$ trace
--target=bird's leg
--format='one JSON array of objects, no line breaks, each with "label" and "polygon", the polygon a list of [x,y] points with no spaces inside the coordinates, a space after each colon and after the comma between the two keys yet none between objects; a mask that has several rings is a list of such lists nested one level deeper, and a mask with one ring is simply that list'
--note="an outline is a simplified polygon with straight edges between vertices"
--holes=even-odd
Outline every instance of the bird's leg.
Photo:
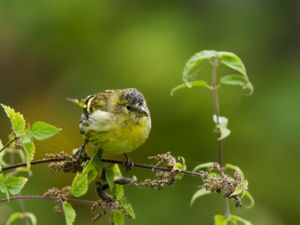
[{"label": "bird's leg", "polygon": [[76,148],[76,153],[75,151],[74,156],[80,160],[85,161],[89,160],[89,158],[87,154],[86,149],[85,150],[86,144],[89,142],[86,140],[84,140],[84,144],[80,147],[77,150]]},{"label": "bird's leg", "polygon": [[134,164],[132,160],[130,159],[126,153],[124,153],[125,159],[126,160],[122,163],[125,165],[126,171],[127,171],[131,170],[134,166]]}]

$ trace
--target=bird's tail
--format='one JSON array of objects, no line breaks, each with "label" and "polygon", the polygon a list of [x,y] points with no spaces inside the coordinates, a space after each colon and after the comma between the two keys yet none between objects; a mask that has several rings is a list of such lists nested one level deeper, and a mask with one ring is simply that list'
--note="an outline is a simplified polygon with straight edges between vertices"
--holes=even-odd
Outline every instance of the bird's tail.
[{"label": "bird's tail", "polygon": [[82,108],[86,107],[85,106],[85,105],[84,101],[72,98],[66,98],[66,100],[67,100],[78,105]]}]

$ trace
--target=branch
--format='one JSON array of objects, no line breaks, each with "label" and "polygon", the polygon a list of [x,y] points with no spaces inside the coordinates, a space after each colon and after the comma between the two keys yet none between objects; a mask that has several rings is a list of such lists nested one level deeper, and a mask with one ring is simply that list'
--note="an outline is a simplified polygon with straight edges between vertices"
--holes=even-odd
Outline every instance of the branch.
[{"label": "branch", "polygon": [[[5,202],[7,202],[13,200],[47,200],[57,200],[57,199],[54,195],[53,197],[47,196],[42,196],[30,195],[26,196],[19,195],[21,196],[10,196],[10,198],[9,199],[5,198],[0,199],[0,203]],[[87,205],[91,205],[95,203],[96,201],[89,200],[85,200],[72,198],[65,198],[66,201],[68,201],[80,204]]]},{"label": "branch", "polygon": [[[157,166],[149,164],[135,163],[134,162],[134,167],[137,168],[149,169],[155,171],[161,171],[172,172],[172,168],[162,167]],[[35,160],[30,162],[31,165],[35,165],[48,163],[55,162],[64,161],[68,161],[64,158],[59,157],[55,158],[51,158],[47,159]],[[25,167],[28,165],[25,163],[18,163],[20,164],[15,164],[10,166],[4,167],[3,166],[2,171],[6,171],[14,169],[21,167]],[[184,170],[179,172],[193,176],[197,176],[201,177],[202,175],[201,173],[197,172],[190,171],[186,170]],[[115,164],[124,165],[124,162],[122,161],[106,159],[102,159],[102,162],[110,163]]]},{"label": "branch", "polygon": [[16,141],[16,138],[13,139],[9,141],[0,149],[0,153],[4,150],[11,144]]},{"label": "branch", "polygon": [[[216,122],[219,126],[220,122],[220,110],[217,86],[217,68],[221,60],[217,57],[213,59],[211,63],[212,65],[211,83],[212,89],[211,87],[213,101],[214,111],[216,118]],[[223,149],[223,141],[218,139],[221,135],[220,129],[219,131],[218,129],[217,146],[217,150],[218,162],[221,168],[225,167],[224,166]],[[224,198],[224,202],[225,216],[227,219],[230,218],[230,209],[229,200],[228,198]]]}]

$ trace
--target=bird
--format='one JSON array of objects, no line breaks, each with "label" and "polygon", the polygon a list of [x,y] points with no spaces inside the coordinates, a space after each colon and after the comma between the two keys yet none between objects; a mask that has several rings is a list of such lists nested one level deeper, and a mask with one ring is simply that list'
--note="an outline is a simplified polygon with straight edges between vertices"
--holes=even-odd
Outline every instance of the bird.
[{"label": "bird", "polygon": [[80,118],[79,127],[84,143],[75,154],[86,155],[86,145],[91,144],[93,148],[100,149],[109,154],[115,155],[124,154],[126,159],[124,162],[126,169],[131,169],[134,164],[128,157],[127,153],[134,151],[144,143],[147,139],[151,130],[151,116],[143,94],[135,88],[127,88],[123,89],[115,89],[105,90],[101,92],[87,96],[86,98],[80,100],[72,98],[68,98],[66,99],[80,106],[83,110]]}]

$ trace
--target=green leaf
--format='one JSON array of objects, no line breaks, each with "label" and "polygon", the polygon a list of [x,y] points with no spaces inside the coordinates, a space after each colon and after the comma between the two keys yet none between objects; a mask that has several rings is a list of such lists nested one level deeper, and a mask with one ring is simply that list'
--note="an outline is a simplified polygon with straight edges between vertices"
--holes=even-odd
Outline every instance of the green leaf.
[{"label": "green leaf", "polygon": [[238,185],[235,190],[230,196],[239,195],[243,195],[248,189],[248,182],[249,181],[245,180],[243,181],[239,184]]},{"label": "green leaf", "polygon": [[114,185],[115,187],[115,196],[116,200],[120,200],[124,195],[124,189],[123,185],[116,184]]},{"label": "green leaf", "polygon": [[0,173],[0,192],[4,193],[6,196],[8,200],[9,198],[9,191],[7,187],[6,187],[4,174]]},{"label": "green leaf", "polygon": [[51,137],[55,135],[60,131],[61,131],[61,128],[58,128],[52,125],[41,121],[38,121],[33,124],[31,129],[32,135],[35,139],[39,140],[43,140]]},{"label": "green leaf", "polygon": [[16,111],[12,108],[3,104],[1,104],[1,105],[4,110],[6,114],[10,120],[12,127],[13,131],[18,135],[22,134],[24,132],[26,123],[24,118],[22,114],[18,112],[14,112]]},{"label": "green leaf", "polygon": [[248,78],[247,76],[246,69],[241,59],[235,54],[231,52],[220,51],[219,53],[218,51],[218,55],[221,59],[221,63],[230,68],[234,70],[239,72],[247,78]]},{"label": "green leaf", "polygon": [[255,201],[253,197],[249,191],[246,191],[244,194],[244,198],[242,199],[246,198],[249,199],[250,203],[247,205],[243,207],[247,208],[251,208],[255,205]]},{"label": "green leaf", "polygon": [[23,142],[22,145],[24,149],[26,162],[28,163],[34,159],[35,151],[35,145],[33,141],[31,140],[27,141],[29,142]]},{"label": "green leaf", "polygon": [[23,177],[19,177],[13,176],[8,174],[8,175],[5,176],[5,185],[11,195],[16,195],[20,193],[20,192],[23,188],[28,180],[28,178]]},{"label": "green leaf", "polygon": [[220,116],[219,119],[220,120],[217,120],[217,116],[215,115],[213,115],[213,121],[215,122],[216,126],[216,131],[220,133],[220,137],[219,135],[218,140],[222,140],[229,136],[231,132],[227,127],[228,123],[228,119],[225,117]]},{"label": "green leaf", "polygon": [[121,172],[118,165],[116,164],[110,164],[112,165],[108,165],[105,169],[105,172],[106,180],[109,186],[110,191],[112,191],[112,190],[114,186],[114,181],[122,176]]},{"label": "green leaf", "polygon": [[187,88],[198,87],[205,87],[209,89],[211,88],[207,83],[207,82],[203,80],[199,80],[197,81],[193,81],[189,82],[189,86],[185,85],[187,84],[182,84],[175,87],[171,90],[170,95],[173,96],[175,92],[177,92],[179,90]]},{"label": "green leaf", "polygon": [[195,54],[189,59],[185,65],[183,72],[183,80],[186,85],[186,86],[191,87],[191,86],[190,82],[196,80],[197,78],[197,74],[199,71],[200,67],[203,62],[208,61],[212,58],[217,56],[218,55],[216,51],[212,50],[203,50],[205,51],[201,51]]},{"label": "green leaf", "polygon": [[123,213],[119,210],[114,210],[113,215],[113,224],[116,225],[124,225],[124,217]]},{"label": "green leaf", "polygon": [[243,90],[244,89],[248,89],[249,91],[249,95],[253,94],[254,90],[254,88],[252,84],[248,79],[248,78],[242,75],[234,74],[230,74],[232,75],[227,75],[221,78],[221,80],[220,80],[222,84],[238,86],[241,86]]},{"label": "green leaf", "polygon": [[76,217],[76,213],[71,204],[66,201],[64,201],[63,204],[63,209],[65,217],[66,225],[73,225],[75,221]]},{"label": "green leaf", "polygon": [[210,194],[211,194],[211,192],[206,190],[205,188],[200,188],[202,189],[197,190],[193,195],[190,202],[191,207],[197,199],[205,195]]},{"label": "green leaf", "polygon": [[131,204],[127,202],[125,198],[121,198],[123,199],[120,199],[120,203],[123,208],[125,209],[126,215],[130,218],[135,219],[136,217],[134,211],[134,210]]},{"label": "green leaf", "polygon": [[196,172],[202,169],[207,168],[213,167],[215,164],[214,162],[206,162],[208,163],[203,163],[198,165],[194,167],[193,172]]},{"label": "green leaf", "polygon": [[87,193],[88,189],[88,177],[86,173],[77,173],[72,183],[71,188],[71,192],[73,196],[78,197],[82,196]]},{"label": "green leaf", "polygon": [[11,214],[6,223],[6,225],[10,225],[16,221],[19,220],[23,220],[25,218],[29,218],[30,221],[32,225],[36,225],[37,224],[37,220],[35,215],[33,213],[25,212],[16,212],[12,214]]},{"label": "green leaf", "polygon": [[242,218],[238,216],[234,215],[231,214],[230,217],[230,221],[233,223],[239,222],[245,225],[251,225],[253,224],[249,221]]},{"label": "green leaf", "polygon": [[214,224],[217,225],[228,225],[227,218],[226,220],[225,216],[221,215],[215,215],[214,218]]},{"label": "green leaf", "polygon": [[89,183],[94,180],[97,176],[97,175],[101,176],[102,174],[103,167],[102,158],[102,150],[97,150],[95,154],[93,156],[88,162],[85,166],[82,173],[87,174],[88,176],[88,183]]}]

